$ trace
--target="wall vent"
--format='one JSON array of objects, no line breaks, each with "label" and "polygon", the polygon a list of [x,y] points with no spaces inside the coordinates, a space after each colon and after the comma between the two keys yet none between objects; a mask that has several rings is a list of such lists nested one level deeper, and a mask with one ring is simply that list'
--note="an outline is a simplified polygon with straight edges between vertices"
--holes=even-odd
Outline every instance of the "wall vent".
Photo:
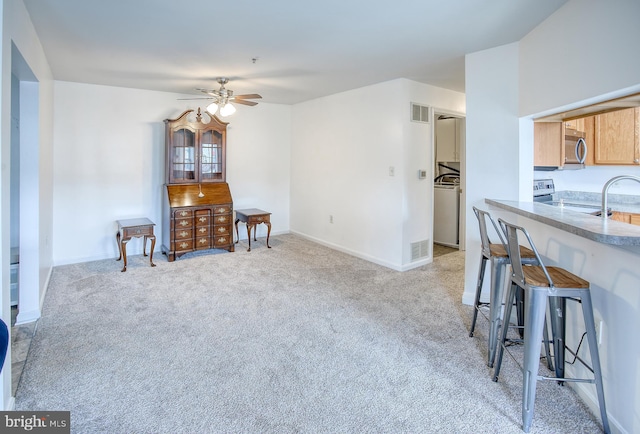
[{"label": "wall vent", "polygon": [[411,103],[411,121],[425,123],[429,123],[429,107],[420,105],[415,103]]},{"label": "wall vent", "polygon": [[428,257],[430,254],[430,245],[429,240],[424,240],[417,242],[411,243],[411,262],[415,261],[421,258]]}]

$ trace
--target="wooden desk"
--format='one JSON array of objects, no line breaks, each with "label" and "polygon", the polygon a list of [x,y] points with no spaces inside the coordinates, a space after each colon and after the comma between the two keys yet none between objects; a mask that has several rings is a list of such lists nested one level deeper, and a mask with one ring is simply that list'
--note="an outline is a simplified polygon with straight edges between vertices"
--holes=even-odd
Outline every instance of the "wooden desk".
[{"label": "wooden desk", "polygon": [[136,237],[144,237],[143,251],[143,255],[147,257],[146,250],[147,239],[151,239],[150,262],[151,267],[156,267],[152,260],[156,238],[154,234],[154,228],[155,224],[147,218],[138,218],[134,219],[117,220],[118,230],[116,237],[120,254],[117,260],[123,259],[123,269],[120,271],[125,273],[127,265],[126,245],[131,238]]},{"label": "wooden desk", "polygon": [[238,240],[235,242],[238,243],[239,241],[238,222],[245,222],[247,227],[248,239],[249,247],[247,251],[251,251],[251,229],[254,228],[254,242],[256,240],[256,230],[254,227],[258,224],[263,223],[266,225],[268,230],[266,243],[268,248],[272,248],[269,245],[269,239],[271,228],[270,217],[271,213],[258,209],[253,208],[249,209],[235,210],[236,215],[235,226]]}]

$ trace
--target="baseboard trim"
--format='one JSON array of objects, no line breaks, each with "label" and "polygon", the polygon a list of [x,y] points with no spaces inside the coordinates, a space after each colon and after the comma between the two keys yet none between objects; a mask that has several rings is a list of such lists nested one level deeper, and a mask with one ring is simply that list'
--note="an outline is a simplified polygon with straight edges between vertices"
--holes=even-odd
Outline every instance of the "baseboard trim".
[{"label": "baseboard trim", "polygon": [[30,323],[38,320],[41,316],[41,308],[36,310],[26,311],[19,311],[17,316],[15,325],[21,325]]},{"label": "baseboard trim", "polygon": [[333,249],[370,262],[398,271],[404,271],[421,266],[433,260],[431,259],[427,259],[423,261],[420,261],[404,266],[396,264],[365,254],[344,247],[339,245],[322,240],[294,230],[290,230],[291,233],[302,237],[309,240]]},{"label": "baseboard trim", "polygon": [[48,290],[49,285],[53,270],[53,266],[51,266],[48,271],[47,278],[46,277],[41,297],[39,303],[41,313],[42,312],[44,304],[45,297]]}]

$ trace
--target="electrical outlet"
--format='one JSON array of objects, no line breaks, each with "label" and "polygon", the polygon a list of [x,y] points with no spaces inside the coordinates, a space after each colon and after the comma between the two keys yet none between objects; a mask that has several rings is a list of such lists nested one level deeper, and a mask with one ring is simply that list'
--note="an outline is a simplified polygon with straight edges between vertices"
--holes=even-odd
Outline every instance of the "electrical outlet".
[{"label": "electrical outlet", "polygon": [[603,325],[604,327],[603,321],[599,319],[595,321],[595,326],[596,338],[598,345],[602,345],[603,331]]},{"label": "electrical outlet", "polygon": [[395,170],[394,166],[389,166],[389,176],[393,177],[395,174]]},{"label": "electrical outlet", "polygon": [[333,215],[329,215],[329,223],[332,224],[333,224]]}]

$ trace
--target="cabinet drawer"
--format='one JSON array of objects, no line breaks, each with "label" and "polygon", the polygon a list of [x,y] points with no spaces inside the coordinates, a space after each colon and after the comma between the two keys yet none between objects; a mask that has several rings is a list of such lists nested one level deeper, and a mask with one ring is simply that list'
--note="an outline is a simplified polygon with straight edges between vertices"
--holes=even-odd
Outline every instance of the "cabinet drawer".
[{"label": "cabinet drawer", "polygon": [[619,221],[622,222],[627,223],[631,223],[630,219],[631,217],[630,213],[614,211],[611,216],[611,220]]},{"label": "cabinet drawer", "polygon": [[181,218],[175,220],[175,228],[176,230],[190,228],[193,226],[193,218]]},{"label": "cabinet drawer", "polygon": [[222,226],[215,226],[214,229],[214,233],[216,236],[221,235],[226,235],[231,233],[232,232],[231,225],[226,225]]},{"label": "cabinet drawer", "polygon": [[174,238],[177,240],[188,239],[192,238],[192,230],[190,229],[181,229],[177,228],[174,234]]},{"label": "cabinet drawer", "polygon": [[191,210],[176,210],[174,216],[174,218],[181,218],[192,217],[193,215],[193,211]]},{"label": "cabinet drawer", "polygon": [[195,233],[196,233],[196,237],[207,236],[211,235],[210,234],[210,227],[208,226],[204,226],[200,227],[197,227]]},{"label": "cabinet drawer", "polygon": [[232,240],[230,236],[226,235],[216,235],[214,239],[214,246],[217,247],[225,247],[231,244],[232,244]]},{"label": "cabinet drawer", "polygon": [[251,224],[257,224],[265,222],[270,222],[270,215],[265,215],[263,216],[252,216],[248,217],[248,223]]},{"label": "cabinet drawer", "polygon": [[189,251],[193,250],[193,240],[189,239],[184,239],[186,240],[176,240],[175,242],[174,251]]},{"label": "cabinet drawer", "polygon": [[196,243],[195,248],[198,250],[203,249],[207,249],[211,248],[211,241],[210,237],[206,236],[202,237],[203,236],[197,236],[196,239]]},{"label": "cabinet drawer", "polygon": [[196,215],[195,219],[196,225],[197,226],[205,226],[209,225],[210,221],[210,216],[208,215]]},{"label": "cabinet drawer", "polygon": [[230,214],[226,214],[224,215],[216,215],[214,218],[214,223],[217,225],[222,225],[231,223],[231,216]]},{"label": "cabinet drawer", "polygon": [[232,209],[231,205],[216,205],[214,209],[214,214],[230,214],[232,210]]},{"label": "cabinet drawer", "polygon": [[128,227],[122,229],[122,237],[125,238],[138,237],[148,235],[153,235],[153,226],[139,226],[137,227]]}]

